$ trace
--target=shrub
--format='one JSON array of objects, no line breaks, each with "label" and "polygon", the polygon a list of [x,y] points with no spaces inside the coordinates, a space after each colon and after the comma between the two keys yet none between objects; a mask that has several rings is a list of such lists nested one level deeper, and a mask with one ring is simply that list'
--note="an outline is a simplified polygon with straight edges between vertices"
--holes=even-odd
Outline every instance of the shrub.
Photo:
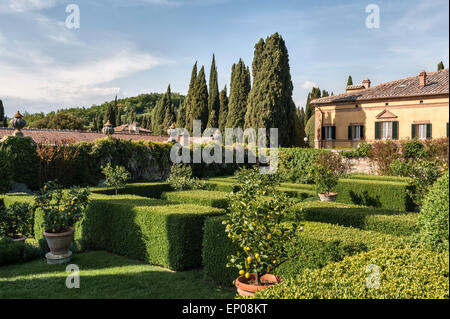
[{"label": "shrub", "polygon": [[[307,270],[299,277],[285,280],[282,284],[273,286],[255,294],[254,298],[275,299],[413,299],[449,299],[449,257],[448,252],[439,254],[424,250],[412,249],[378,249],[347,258],[337,263],[332,263],[322,269],[312,270]],[[374,270],[369,265],[375,265],[379,271],[379,288],[368,288],[367,284],[378,284],[373,279]]]},{"label": "shrub", "polygon": [[33,210],[30,204],[26,202],[16,202],[7,208],[3,205],[3,200],[1,200],[0,207],[0,237],[9,237],[15,239],[19,238],[23,235],[30,236],[32,233]]},{"label": "shrub", "polygon": [[12,238],[6,237],[0,239],[0,266],[3,266],[19,262],[24,262],[39,258],[42,254],[39,248],[32,244],[32,241],[28,240],[24,243],[22,242],[14,242]]},{"label": "shrub", "polygon": [[340,176],[344,174],[347,168],[343,161],[341,156],[337,153],[329,152],[325,152],[318,155],[313,166],[312,171],[315,180],[316,186],[316,190],[320,193],[329,193],[334,190],[338,182]]},{"label": "shrub", "polygon": [[449,250],[449,172],[447,171],[444,175],[437,180],[426,197],[419,216],[419,236],[424,245],[430,248],[441,250]]},{"label": "shrub", "polygon": [[315,116],[312,116],[307,122],[306,126],[305,127],[305,134],[308,139],[308,141],[309,147],[314,148],[315,132]]},{"label": "shrub", "polygon": [[411,139],[413,140],[402,141],[401,144],[401,153],[403,158],[406,159],[417,159],[424,158],[422,159],[428,158],[429,155],[424,145],[420,140],[416,139]]},{"label": "shrub", "polygon": [[362,142],[357,145],[357,147],[351,150],[341,151],[339,154],[343,156],[348,158],[367,157],[370,153],[372,149],[372,147],[369,143]]},{"label": "shrub", "polygon": [[[152,182],[150,183],[136,183],[128,184],[122,188],[118,190],[118,194],[126,194],[152,198],[160,198],[162,193],[165,192],[173,191],[173,189],[168,183],[162,182]],[[89,189],[94,193],[108,195],[115,195],[115,189],[108,187],[96,187]]]},{"label": "shrub", "polygon": [[314,182],[313,178],[310,174],[310,169],[314,163],[318,155],[323,152],[327,152],[329,151],[315,149],[303,148],[280,148],[279,153],[279,166],[278,171],[280,175],[284,180],[302,184],[310,184]]},{"label": "shrub", "polygon": [[38,158],[36,154],[36,145],[31,139],[27,137],[22,138],[18,137],[10,136],[0,144],[0,151],[5,152],[11,161],[11,171],[13,174],[13,181],[17,183],[23,183],[32,189],[36,189],[38,186]]},{"label": "shrub", "polygon": [[289,225],[283,224],[282,220],[292,203],[285,194],[274,190],[277,185],[274,181],[274,176],[269,174],[260,174],[258,169],[248,170],[241,169],[237,175],[239,191],[229,194],[229,210],[223,223],[227,225],[225,229],[229,238],[241,248],[234,254],[228,256],[228,262],[227,267],[235,267],[240,275],[250,279],[250,273],[256,273],[256,284],[261,285],[260,278],[291,258],[296,253],[289,250],[290,246],[297,247],[295,234],[300,229],[298,213],[295,217],[295,222]]},{"label": "shrub", "polygon": [[[203,228],[205,217],[224,214],[223,210],[210,207],[188,204],[176,204],[161,200],[145,198],[137,196],[128,195],[108,196],[96,194],[92,194],[90,202],[85,212],[83,221],[75,224],[75,248],[79,250],[91,249],[96,250],[106,250],[120,255],[176,270],[181,270],[201,266],[201,247],[203,235]],[[37,209],[36,214],[35,229],[36,239],[42,239],[42,212]]]},{"label": "shrub", "polygon": [[400,149],[398,143],[389,140],[385,142],[381,141],[378,141],[372,144],[372,148],[369,154],[369,156],[373,161],[377,163],[378,167],[378,173],[381,175],[391,175],[391,170],[390,166],[393,161],[399,157],[399,153]]},{"label": "shrub", "polygon": [[0,149],[0,193],[4,193],[9,191],[13,180],[13,168],[10,157],[9,157],[8,153]]},{"label": "shrub", "polygon": [[162,194],[161,198],[172,202],[183,203],[188,203],[200,205],[226,209],[228,206],[228,200],[226,196],[227,193],[218,191],[196,190],[192,190],[190,191],[166,192]]},{"label": "shrub", "polygon": [[293,209],[298,209],[302,211],[302,216],[305,220],[319,222],[335,224],[343,226],[375,231],[398,236],[407,236],[415,234],[418,232],[417,221],[418,213],[403,213],[389,210],[346,204],[314,201],[312,202],[303,202],[295,205]]},{"label": "shrub", "polygon": [[62,187],[54,182],[49,182],[44,185],[44,187],[35,197],[35,207],[39,209],[42,213],[44,230],[54,233],[63,232],[67,227],[71,227],[75,225],[75,223],[81,220],[83,216],[83,212],[87,206],[89,201],[89,191],[78,187],[74,187],[66,191],[61,188]]},{"label": "shrub", "polygon": [[105,176],[105,184],[114,188],[115,190],[116,195],[118,194],[118,190],[126,185],[126,182],[130,175],[128,171],[122,166],[118,166],[112,167],[110,163],[106,163],[108,164],[104,167],[102,167],[102,171]]},{"label": "shrub", "polygon": [[192,177],[192,170],[190,166],[186,165],[178,164],[174,164],[171,168],[171,173],[167,181],[175,190],[203,189],[207,188],[206,187],[206,183],[198,179],[199,178]]},{"label": "shrub", "polygon": [[[283,264],[274,273],[285,278],[292,277],[302,273],[307,268],[313,269],[322,267],[333,261],[338,261],[347,256],[356,254],[360,252],[375,249],[379,247],[387,247],[402,248],[411,246],[411,242],[408,238],[398,237],[373,231],[369,231],[329,224],[304,221],[303,231],[298,233],[296,239],[298,249],[293,248],[289,253],[296,251],[296,256]],[[235,271],[231,268],[226,267],[228,255],[235,253],[238,246],[229,239],[224,231],[226,226],[222,224],[223,217],[208,218],[204,228],[203,249],[203,264],[206,275],[219,284],[230,285],[237,276]]]}]

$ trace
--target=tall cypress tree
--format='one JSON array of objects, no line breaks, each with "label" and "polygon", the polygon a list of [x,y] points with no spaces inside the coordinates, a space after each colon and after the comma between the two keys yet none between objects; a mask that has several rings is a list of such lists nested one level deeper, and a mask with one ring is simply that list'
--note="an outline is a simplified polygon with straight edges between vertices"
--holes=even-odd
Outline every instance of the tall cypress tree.
[{"label": "tall cypress tree", "polygon": [[219,129],[222,133],[223,135],[225,132],[226,124],[228,113],[228,108],[229,100],[227,94],[227,88],[226,84],[224,88],[220,93],[219,99],[220,101],[219,122]]},{"label": "tall cypress tree", "polygon": [[109,120],[112,126],[115,126],[116,122],[116,118],[114,108],[114,106],[110,104],[108,104],[106,111],[105,118],[105,122]]},{"label": "tall cypress tree", "polygon": [[184,125],[183,127],[189,130],[192,126],[192,120],[191,122],[192,117],[191,114],[192,96],[194,93],[195,82],[197,78],[197,62],[195,62],[191,73],[191,77],[187,95],[186,96],[184,103],[185,111],[185,118]]},{"label": "tall cypress tree", "polygon": [[201,129],[204,130],[207,124],[209,115],[208,108],[208,91],[205,76],[204,66],[203,65],[198,74],[194,84],[194,88],[193,93],[190,100],[189,125],[189,130],[192,134],[193,130],[193,120],[201,120]]},{"label": "tall cypress tree", "polygon": [[347,86],[352,85],[353,85],[352,77],[353,76],[349,75],[347,83]]},{"label": "tall cypress tree", "polygon": [[166,92],[158,101],[153,111],[152,120],[151,119],[152,125],[152,132],[155,134],[164,134],[170,126],[175,120],[174,107],[171,98],[171,89],[169,84]]},{"label": "tall cypress tree", "polygon": [[167,97],[166,99],[167,103],[165,109],[164,119],[162,127],[163,134],[166,133],[170,126],[176,122],[175,108],[174,105],[172,101],[170,85],[169,85],[166,93]]},{"label": "tall cypress tree", "polygon": [[443,62],[441,61],[438,65],[437,70],[439,71],[444,69],[445,68]]},{"label": "tall cypress tree", "polygon": [[209,84],[208,107],[208,111],[209,117],[207,127],[217,128],[218,125],[220,106],[219,92],[218,85],[218,75],[216,66],[215,61],[215,54],[213,56],[210,73]]},{"label": "tall cypress tree", "polygon": [[182,103],[181,101],[179,108],[178,107],[177,122],[177,127],[182,128],[184,128],[186,125],[186,112],[185,101],[183,101]]},{"label": "tall cypress tree", "polygon": [[97,118],[97,130],[100,131],[101,131],[104,125],[103,117],[102,114],[99,114]]},{"label": "tall cypress tree", "polygon": [[260,40],[255,47],[255,53],[253,67],[253,73],[254,79],[248,101],[248,108],[249,116],[246,116],[246,127],[261,128],[278,128],[278,141],[280,146],[289,146],[294,144],[295,140],[295,136],[293,133],[295,129],[295,115],[296,108],[292,98],[293,85],[291,80],[288,51],[284,41],[277,32],[266,39],[266,41]]},{"label": "tall cypress tree", "polygon": [[250,75],[249,69],[245,65],[241,58],[238,63],[233,65],[232,67],[229,102],[227,120],[225,126],[227,128],[236,128],[238,127],[243,128],[245,123],[245,119],[247,108],[248,96],[251,90]]},{"label": "tall cypress tree", "polygon": [[[308,121],[314,114],[314,106],[309,103],[313,100],[321,97],[321,92],[320,88],[312,88],[312,91],[308,94],[307,101],[305,108],[305,121],[304,119],[305,128]],[[326,94],[328,94],[325,90]]]},{"label": "tall cypress tree", "polygon": [[4,122],[4,108],[2,100],[0,98],[0,126],[3,126]]}]

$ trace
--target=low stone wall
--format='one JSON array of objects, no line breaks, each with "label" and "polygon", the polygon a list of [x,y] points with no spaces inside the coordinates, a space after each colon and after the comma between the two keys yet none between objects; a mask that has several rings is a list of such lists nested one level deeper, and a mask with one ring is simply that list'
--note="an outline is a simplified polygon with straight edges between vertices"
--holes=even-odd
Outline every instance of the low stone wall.
[{"label": "low stone wall", "polygon": [[347,173],[360,173],[374,175],[378,175],[378,169],[377,165],[373,161],[366,157],[361,157],[357,158],[346,158],[345,160],[349,167]]}]

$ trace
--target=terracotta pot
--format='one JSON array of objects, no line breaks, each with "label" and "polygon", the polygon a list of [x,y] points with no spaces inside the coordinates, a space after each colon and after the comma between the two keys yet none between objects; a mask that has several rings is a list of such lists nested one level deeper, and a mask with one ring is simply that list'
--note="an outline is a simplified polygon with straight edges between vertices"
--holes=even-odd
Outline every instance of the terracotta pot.
[{"label": "terracotta pot", "polygon": [[235,281],[236,288],[238,293],[242,296],[253,296],[256,291],[259,291],[274,285],[282,282],[284,280],[280,277],[275,275],[269,274],[263,275],[260,279],[264,285],[259,285],[249,284],[248,282],[256,279],[256,274],[250,274],[250,278],[247,280],[244,276],[238,277]]},{"label": "terracotta pot", "polygon": [[73,238],[74,232],[74,228],[70,227],[66,227],[63,232],[57,233],[53,233],[45,231],[43,233],[46,239],[51,252],[54,255],[64,255],[68,253]]},{"label": "terracotta pot", "polygon": [[336,193],[320,193],[319,196],[320,200],[326,202],[335,202],[338,194]]},{"label": "terracotta pot", "polygon": [[16,239],[13,239],[13,241],[18,242],[22,242],[24,243],[27,238],[26,236],[22,235],[22,236]]}]

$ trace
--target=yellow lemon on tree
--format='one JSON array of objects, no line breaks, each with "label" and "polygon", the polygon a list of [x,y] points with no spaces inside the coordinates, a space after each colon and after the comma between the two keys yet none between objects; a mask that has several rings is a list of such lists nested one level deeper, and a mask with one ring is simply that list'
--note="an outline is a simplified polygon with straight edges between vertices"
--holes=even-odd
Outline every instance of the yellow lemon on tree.
[{"label": "yellow lemon on tree", "polygon": [[260,257],[259,253],[256,253],[255,256],[256,260],[257,259]]},{"label": "yellow lemon on tree", "polygon": [[250,263],[253,259],[254,258],[250,256],[248,257],[247,258],[247,262],[249,262]]},{"label": "yellow lemon on tree", "polygon": [[277,262],[277,260],[273,260],[273,261],[274,266]]},{"label": "yellow lemon on tree", "polygon": [[269,235],[268,233],[267,238],[269,241],[272,237],[272,235],[270,234]]},{"label": "yellow lemon on tree", "polygon": [[245,271],[244,270],[240,270],[239,273],[239,275],[242,275],[240,276],[244,275]]},{"label": "yellow lemon on tree", "polygon": [[231,238],[231,233],[229,233],[228,236],[228,238]]},{"label": "yellow lemon on tree", "polygon": [[247,279],[250,277],[250,273],[247,272],[245,275],[245,279],[246,277]]}]

